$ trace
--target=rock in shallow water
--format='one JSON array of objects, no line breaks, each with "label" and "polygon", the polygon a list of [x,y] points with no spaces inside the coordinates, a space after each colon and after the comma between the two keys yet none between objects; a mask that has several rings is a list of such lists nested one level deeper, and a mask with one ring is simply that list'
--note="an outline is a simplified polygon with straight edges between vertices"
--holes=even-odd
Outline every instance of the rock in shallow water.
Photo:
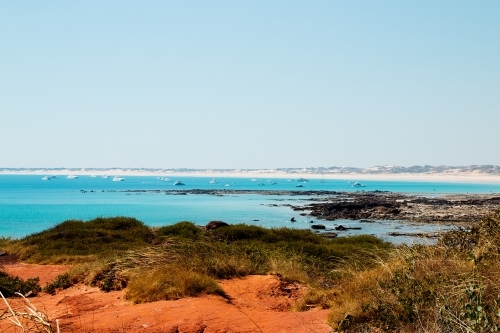
[{"label": "rock in shallow water", "polygon": [[327,228],[323,225],[321,224],[317,224],[315,225],[311,225],[311,228],[314,229],[325,229]]}]

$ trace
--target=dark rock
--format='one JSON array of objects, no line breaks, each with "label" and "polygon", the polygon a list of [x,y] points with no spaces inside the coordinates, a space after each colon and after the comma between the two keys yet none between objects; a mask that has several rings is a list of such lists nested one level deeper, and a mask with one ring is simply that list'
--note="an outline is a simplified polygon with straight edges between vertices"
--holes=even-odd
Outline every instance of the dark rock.
[{"label": "dark rock", "polygon": [[320,233],[319,235],[326,238],[333,238],[337,237],[337,233],[331,232],[323,232],[325,233]]},{"label": "dark rock", "polygon": [[295,218],[293,217],[289,220],[292,222],[296,222]]},{"label": "dark rock", "polygon": [[409,233],[401,232],[389,232],[388,235],[391,236],[408,236],[412,237],[431,238],[436,238],[440,235],[438,233],[432,232],[426,233],[414,232],[416,233],[408,232]]},{"label": "dark rock", "polygon": [[341,231],[350,230],[360,230],[363,228],[359,227],[346,227],[342,225],[340,225],[336,227],[333,229]]},{"label": "dark rock", "polygon": [[218,229],[218,228],[227,226],[230,225],[222,221],[210,221],[205,227],[206,230],[211,230]]},{"label": "dark rock", "polygon": [[314,229],[326,229],[326,228],[325,226],[321,224],[316,224],[318,225],[312,225],[311,228]]}]

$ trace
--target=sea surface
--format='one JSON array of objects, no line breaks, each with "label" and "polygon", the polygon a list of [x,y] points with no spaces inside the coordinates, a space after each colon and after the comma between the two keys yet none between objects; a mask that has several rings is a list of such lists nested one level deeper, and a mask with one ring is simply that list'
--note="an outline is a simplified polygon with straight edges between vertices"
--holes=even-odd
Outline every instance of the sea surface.
[{"label": "sea surface", "polygon": [[[352,187],[352,183],[357,181],[312,179],[306,182],[290,179],[216,178],[217,184],[209,183],[212,178],[200,177],[171,178],[169,182],[152,176],[130,176],[118,182],[100,177],[80,176],[74,179],[69,179],[64,175],[59,175],[56,179],[42,180],[43,175],[0,175],[0,237],[11,237],[18,238],[46,229],[66,220],[75,219],[88,220],[99,216],[106,217],[121,215],[135,217],[151,226],[163,226],[186,220],[202,225],[212,220],[221,220],[231,224],[242,223],[273,227],[310,228],[310,221],[322,223],[329,228],[341,224],[345,226],[361,226],[363,230],[353,230],[342,234],[371,234],[394,241],[394,237],[386,235],[391,231],[407,232],[418,231],[434,231],[440,227],[393,221],[379,221],[375,223],[363,224],[358,221],[339,220],[335,221],[322,221],[307,217],[303,217],[286,205],[299,205],[308,203],[312,197],[308,196],[266,195],[252,194],[230,194],[222,196],[189,194],[185,195],[167,195],[163,193],[144,193],[124,192],[128,190],[228,189],[241,190],[292,190],[371,191],[375,190],[419,194],[429,196],[457,193],[500,193],[500,184],[487,184],[409,181],[359,181],[364,187]],[[182,186],[173,185],[177,179],[186,184]],[[296,219],[295,223],[290,222],[292,216]],[[397,238],[401,241],[407,241],[407,238]]]}]

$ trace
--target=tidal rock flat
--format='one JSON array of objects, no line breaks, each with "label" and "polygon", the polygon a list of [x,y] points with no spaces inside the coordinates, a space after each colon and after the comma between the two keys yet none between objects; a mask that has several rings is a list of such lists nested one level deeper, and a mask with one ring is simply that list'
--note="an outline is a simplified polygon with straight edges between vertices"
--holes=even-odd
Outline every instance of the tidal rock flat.
[{"label": "tidal rock flat", "polygon": [[500,195],[496,194],[487,195],[483,194],[472,194],[450,195],[435,197],[429,197],[391,193],[358,192],[338,194],[334,197],[319,199],[323,202],[316,202],[302,206],[292,206],[295,211],[306,211],[310,215],[320,219],[329,220],[345,219],[360,220],[403,220],[424,223],[454,224],[478,222],[486,213],[500,209]]}]

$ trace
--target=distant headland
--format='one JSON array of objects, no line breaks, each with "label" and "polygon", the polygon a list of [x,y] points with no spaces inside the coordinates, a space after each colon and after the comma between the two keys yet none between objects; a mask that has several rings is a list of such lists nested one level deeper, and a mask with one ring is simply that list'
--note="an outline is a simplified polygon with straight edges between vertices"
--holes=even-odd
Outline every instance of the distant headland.
[{"label": "distant headland", "polygon": [[56,168],[0,168],[0,174],[38,174],[49,175],[53,174],[66,175],[72,174],[77,175],[106,175],[147,176],[182,176],[205,177],[238,177],[261,178],[303,178],[330,179],[398,180],[435,181],[492,182],[500,182],[500,166],[492,165],[448,166],[432,166],[428,165],[407,167],[386,165],[366,168],[346,167],[317,167],[295,168],[253,169],[205,169],[183,168],[69,168],[62,167]]}]

